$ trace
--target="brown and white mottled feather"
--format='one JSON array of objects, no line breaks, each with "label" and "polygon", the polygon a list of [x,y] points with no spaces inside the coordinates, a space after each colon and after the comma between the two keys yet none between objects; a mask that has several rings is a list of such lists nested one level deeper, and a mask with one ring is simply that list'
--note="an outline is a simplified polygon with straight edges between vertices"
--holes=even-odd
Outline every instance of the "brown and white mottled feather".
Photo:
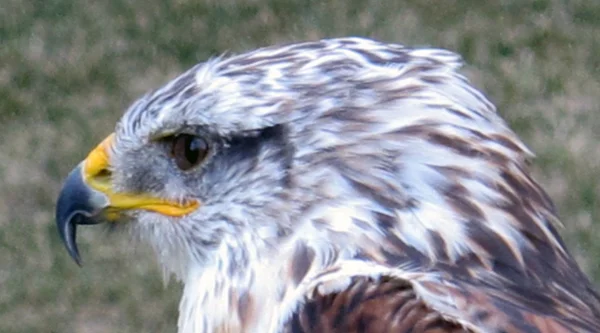
[{"label": "brown and white mottled feather", "polygon": [[197,178],[162,172],[161,195],[172,198],[199,197],[204,205],[195,213],[176,222],[152,213],[139,212],[137,229],[155,248],[162,264],[185,283],[179,326],[179,332],[495,332],[600,332],[600,301],[597,293],[569,254],[557,232],[558,218],[550,198],[530,176],[528,162],[532,154],[497,114],[492,104],[457,72],[461,64],[458,55],[440,49],[415,49],[358,38],[345,38],[267,48],[201,64],[136,103],[119,123],[112,160],[116,184],[128,190],[133,186],[125,175],[138,174],[129,166],[150,157],[135,154],[163,133],[173,133],[185,128],[222,142]]}]

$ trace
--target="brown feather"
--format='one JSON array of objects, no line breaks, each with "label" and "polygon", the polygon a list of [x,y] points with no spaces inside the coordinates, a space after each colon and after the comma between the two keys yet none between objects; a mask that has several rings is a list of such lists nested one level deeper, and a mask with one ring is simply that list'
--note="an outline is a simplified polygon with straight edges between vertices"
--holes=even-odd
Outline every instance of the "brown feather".
[{"label": "brown feather", "polygon": [[[543,333],[598,332],[600,327],[591,313],[583,308],[578,310],[561,308],[549,297],[524,291],[522,295],[504,290],[498,290],[485,285],[460,281],[453,277],[447,277],[453,280],[431,279],[427,275],[415,274],[411,280],[387,276],[376,278],[361,276],[352,277],[348,286],[341,291],[322,294],[315,290],[310,298],[298,309],[284,326],[283,332],[295,333],[304,332],[324,333],[345,332],[358,332],[381,333],[388,332],[409,333],[447,333],[470,332]],[[433,298],[443,299],[449,303],[447,308],[433,309],[430,303]]]},{"label": "brown feather", "polygon": [[315,333],[336,332],[358,332],[381,333],[393,332],[402,333],[450,333],[471,332],[456,323],[446,320],[438,313],[429,308],[423,301],[419,300],[410,284],[397,279],[384,279],[376,281],[366,277],[357,277],[352,279],[350,286],[344,291],[318,297],[305,303],[286,325],[284,332],[292,333],[309,332]]}]

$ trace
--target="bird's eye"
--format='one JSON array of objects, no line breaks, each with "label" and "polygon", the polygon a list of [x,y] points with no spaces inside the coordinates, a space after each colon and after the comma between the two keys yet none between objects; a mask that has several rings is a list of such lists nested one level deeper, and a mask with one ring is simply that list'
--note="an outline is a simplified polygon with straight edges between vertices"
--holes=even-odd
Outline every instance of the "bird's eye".
[{"label": "bird's eye", "polygon": [[208,143],[202,138],[197,136],[186,134],[179,134],[173,138],[171,145],[171,153],[178,167],[182,170],[189,170],[204,160],[208,154]]}]

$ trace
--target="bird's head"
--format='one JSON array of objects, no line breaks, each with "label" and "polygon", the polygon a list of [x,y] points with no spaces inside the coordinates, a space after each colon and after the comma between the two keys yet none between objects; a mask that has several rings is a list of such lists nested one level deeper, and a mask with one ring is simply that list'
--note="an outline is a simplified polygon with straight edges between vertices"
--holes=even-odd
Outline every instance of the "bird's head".
[{"label": "bird's head", "polygon": [[[296,96],[268,93],[269,88],[259,84],[241,83],[235,75],[241,73],[232,65],[214,61],[193,68],[163,88],[147,95],[134,104],[116,126],[116,130],[94,149],[69,175],[59,198],[56,215],[60,233],[72,257],[79,263],[79,255],[75,240],[77,225],[104,222],[127,225],[153,245],[163,263],[179,275],[183,274],[190,263],[201,264],[211,259],[211,252],[217,250],[226,241],[241,237],[257,237],[266,245],[290,233],[289,215],[294,205],[285,199],[291,185],[290,170],[295,148],[289,137],[289,125],[263,113],[292,104]],[[267,80],[266,73],[256,73],[256,80]]]},{"label": "bird's head", "polygon": [[[458,56],[446,51],[410,49],[363,39],[341,39],[262,49],[227,59],[216,59],[197,66],[131,105],[114,130],[68,177],[58,202],[57,221],[60,232],[72,256],[79,261],[75,238],[75,226],[103,221],[128,225],[154,247],[162,264],[181,277],[191,267],[201,267],[214,259],[217,252],[226,253],[231,270],[242,270],[250,257],[265,259],[284,250],[280,245],[286,240],[301,239],[317,248],[334,247],[356,253],[369,244],[381,251],[380,241],[391,234],[416,252],[432,257],[439,255],[439,236],[444,240],[444,251],[456,261],[470,246],[467,221],[480,217],[485,205],[493,205],[498,195],[485,186],[501,180],[502,169],[522,164],[528,152],[499,117],[491,104],[456,72],[460,64]],[[497,229],[514,238],[508,244],[518,244],[518,233],[508,218]]]}]

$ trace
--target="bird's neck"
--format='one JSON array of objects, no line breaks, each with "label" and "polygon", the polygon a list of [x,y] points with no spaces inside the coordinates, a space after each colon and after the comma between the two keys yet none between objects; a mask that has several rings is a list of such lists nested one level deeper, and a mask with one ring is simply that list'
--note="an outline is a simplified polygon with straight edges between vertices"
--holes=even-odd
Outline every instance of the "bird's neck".
[{"label": "bird's neck", "polygon": [[[342,260],[354,258],[360,242],[364,243],[364,239],[339,239],[332,236],[332,230],[320,230],[311,223],[296,225],[296,233],[276,245],[263,243],[258,235],[237,235],[237,237],[223,240],[222,244],[213,256],[214,260],[209,264],[201,266],[191,265],[187,275],[184,279],[184,293],[180,304],[179,333],[238,332],[276,332],[282,320],[289,317],[291,313],[302,300],[311,281],[326,268]],[[349,232],[348,235],[357,235],[357,232]]]},{"label": "bird's neck", "polygon": [[[248,237],[240,237],[235,240],[224,241],[222,246],[216,252],[215,259],[209,264],[201,266],[191,266],[184,280],[185,285],[179,309],[179,333],[237,332],[269,332],[277,325],[283,306],[302,296],[296,292],[300,283],[312,271],[318,270],[315,250],[300,240],[292,239],[281,245],[277,253],[256,247],[255,239],[252,244],[234,244]],[[248,252],[252,248],[257,248],[256,252]]]}]

